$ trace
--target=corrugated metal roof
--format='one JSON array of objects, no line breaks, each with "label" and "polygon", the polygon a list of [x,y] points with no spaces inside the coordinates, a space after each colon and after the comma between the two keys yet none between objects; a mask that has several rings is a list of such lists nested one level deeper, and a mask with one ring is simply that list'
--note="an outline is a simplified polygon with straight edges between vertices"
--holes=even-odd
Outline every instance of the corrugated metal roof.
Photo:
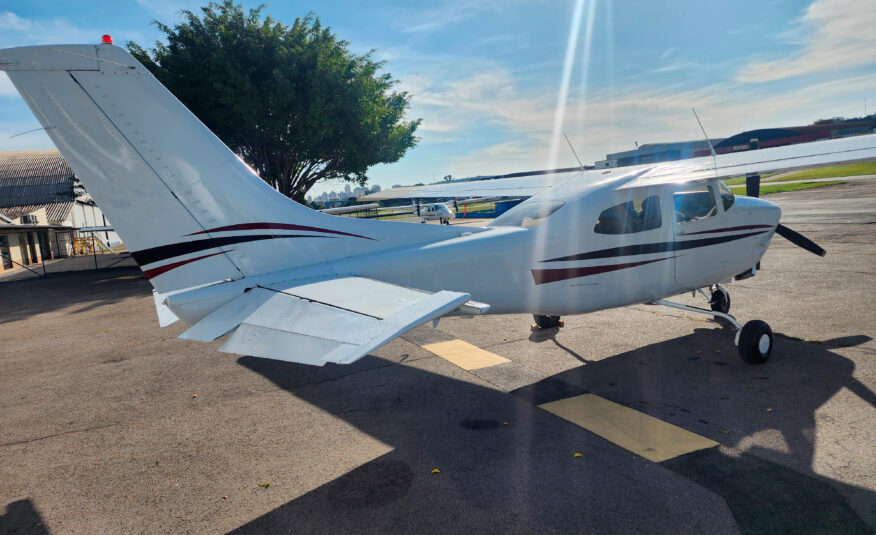
[{"label": "corrugated metal roof", "polygon": [[46,209],[47,220],[50,222],[60,222],[66,219],[74,203],[72,200],[66,202],[6,207],[0,207],[0,213],[10,219],[16,219],[22,215],[34,212],[42,208]]},{"label": "corrugated metal roof", "polygon": [[36,206],[35,210],[44,205],[59,203],[66,204],[73,200],[73,171],[57,150],[42,150],[38,151],[17,151],[0,153],[0,209]]}]

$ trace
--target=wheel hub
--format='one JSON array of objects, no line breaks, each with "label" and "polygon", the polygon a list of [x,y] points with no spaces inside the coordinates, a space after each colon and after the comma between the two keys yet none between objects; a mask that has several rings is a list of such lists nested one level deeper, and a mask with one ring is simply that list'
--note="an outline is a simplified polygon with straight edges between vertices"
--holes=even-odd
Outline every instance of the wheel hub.
[{"label": "wheel hub", "polygon": [[761,354],[765,354],[769,351],[770,345],[770,337],[766,334],[762,334],[758,342],[758,349]]}]

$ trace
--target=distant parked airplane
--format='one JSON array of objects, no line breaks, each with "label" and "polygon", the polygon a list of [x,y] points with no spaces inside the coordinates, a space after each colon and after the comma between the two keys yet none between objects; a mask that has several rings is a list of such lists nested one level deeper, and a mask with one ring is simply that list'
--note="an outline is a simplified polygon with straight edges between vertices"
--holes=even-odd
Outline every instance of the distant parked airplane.
[{"label": "distant parked airplane", "polygon": [[446,204],[440,203],[430,203],[418,207],[419,212],[418,217],[420,217],[422,223],[426,223],[428,221],[438,220],[443,225],[450,225],[450,220],[455,217],[454,213]]}]

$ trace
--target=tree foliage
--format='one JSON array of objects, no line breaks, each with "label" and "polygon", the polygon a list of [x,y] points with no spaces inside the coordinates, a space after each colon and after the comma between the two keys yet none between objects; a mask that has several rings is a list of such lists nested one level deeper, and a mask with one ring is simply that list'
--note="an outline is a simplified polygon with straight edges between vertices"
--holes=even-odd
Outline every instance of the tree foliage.
[{"label": "tree foliage", "polygon": [[410,98],[406,92],[392,91],[396,81],[387,73],[381,73],[384,63],[371,59],[371,53],[360,55],[350,52],[348,42],[339,39],[312,14],[295,20],[290,27],[268,17],[262,18],[263,5],[246,12],[229,0],[203,6],[200,16],[188,10],[181,11],[185,21],[172,28],[155,20],[157,27],[166,34],[167,43],[157,42],[151,52],[130,41],[127,49],[228,146],[248,162],[264,180],[284,194],[300,202],[311,187],[321,179],[343,179],[364,185],[369,166],[397,161],[419,140],[414,136],[420,120],[404,121]]}]

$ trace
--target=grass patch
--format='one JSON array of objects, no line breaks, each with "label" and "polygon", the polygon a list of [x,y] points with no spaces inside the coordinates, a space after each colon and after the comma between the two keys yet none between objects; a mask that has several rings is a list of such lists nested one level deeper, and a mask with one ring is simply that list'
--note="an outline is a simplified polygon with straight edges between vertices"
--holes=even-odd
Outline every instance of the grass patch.
[{"label": "grass patch", "polygon": [[[729,186],[742,184],[743,186],[746,182],[746,176],[742,176],[740,177],[733,178],[723,181]],[[765,173],[761,174],[761,180],[764,181],[779,173],[772,172],[774,173]]]},{"label": "grass patch", "polygon": [[[776,193],[801,190],[845,184],[847,182],[839,181],[833,181],[829,182],[799,182],[787,184],[773,185],[761,185],[760,192],[760,196]],[[745,195],[745,186],[730,187],[734,194]]]},{"label": "grass patch", "polygon": [[[489,202],[487,203],[473,203],[467,205],[467,209],[468,212],[479,211],[491,211],[495,210],[496,202]],[[465,209],[461,204],[458,212],[462,213]]]},{"label": "grass patch", "polygon": [[[761,175],[762,182],[767,182],[771,180],[785,181],[808,180],[827,178],[839,178],[849,176],[855,176],[876,174],[876,161],[867,161],[858,163],[832,166],[812,169],[784,176],[774,178],[770,178],[781,173],[770,173]],[[745,184],[746,179],[744,176],[729,179],[724,182],[730,186]]]},{"label": "grass patch", "polygon": [[783,177],[782,180],[807,180],[825,178],[836,178],[850,176],[855,176],[876,174],[876,161],[865,162],[812,169],[804,171]]}]

